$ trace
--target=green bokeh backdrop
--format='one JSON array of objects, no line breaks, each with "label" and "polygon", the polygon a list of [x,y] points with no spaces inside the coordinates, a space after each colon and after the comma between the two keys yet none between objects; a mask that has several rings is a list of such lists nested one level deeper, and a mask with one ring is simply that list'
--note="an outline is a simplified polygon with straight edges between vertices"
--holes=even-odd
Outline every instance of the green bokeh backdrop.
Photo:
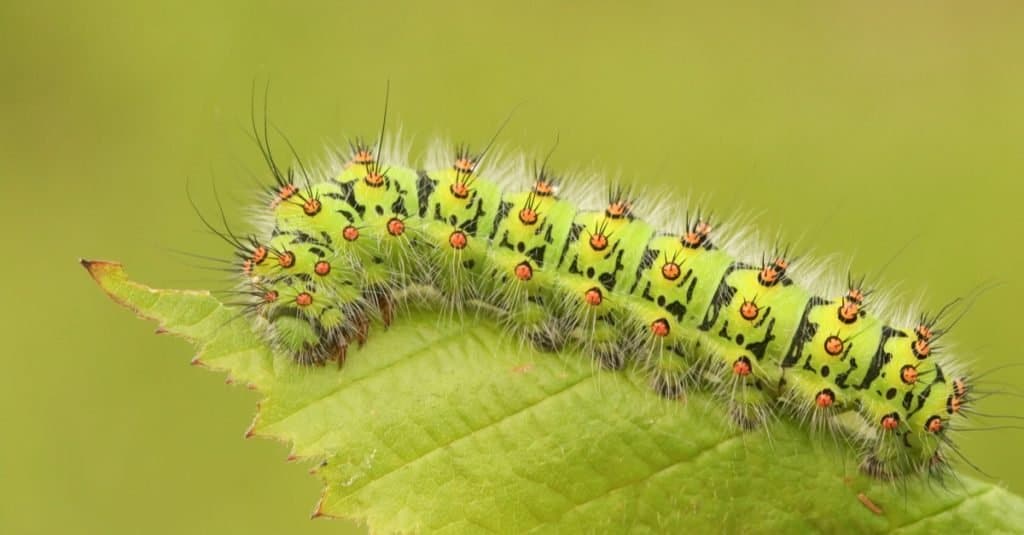
[{"label": "green bokeh backdrop", "polygon": [[[347,134],[374,135],[386,80],[391,80],[394,117],[421,146],[439,134],[480,143],[512,108],[520,106],[501,139],[506,146],[541,153],[560,135],[555,166],[598,169],[705,198],[717,212],[753,214],[758,228],[844,270],[851,259],[857,272],[878,268],[906,246],[879,278],[906,303],[918,301],[932,309],[989,281],[1003,284],[980,299],[959,325],[954,338],[963,357],[982,370],[1020,360],[1021,249],[1024,118],[1024,4],[1016,2],[752,2],[725,7],[716,3],[452,2],[196,2],[6,2],[0,4],[0,213],[5,227],[0,398],[0,533],[267,533],[338,532],[347,524],[307,520],[320,489],[302,466],[288,465],[280,443],[242,441],[257,395],[221,384],[223,377],[188,367],[191,348],[183,341],[152,336],[153,325],[136,320],[102,296],[75,262],[80,257],[121,260],[143,282],[174,287],[223,288],[219,274],[201,270],[172,249],[224,256],[226,248],[202,231],[185,198],[185,180],[190,177],[199,203],[213,211],[212,176],[234,215],[252,198],[250,172],[260,173],[258,153],[245,134],[251,83],[271,80],[271,115],[305,157],[321,156],[326,142],[344,142]],[[1003,430],[962,436],[964,453],[1016,492],[1024,492],[1024,467],[1016,462],[1024,431]],[[984,402],[987,413],[1021,414],[1024,403],[1004,396]],[[990,377],[1020,391],[1023,371],[1009,368]]]}]

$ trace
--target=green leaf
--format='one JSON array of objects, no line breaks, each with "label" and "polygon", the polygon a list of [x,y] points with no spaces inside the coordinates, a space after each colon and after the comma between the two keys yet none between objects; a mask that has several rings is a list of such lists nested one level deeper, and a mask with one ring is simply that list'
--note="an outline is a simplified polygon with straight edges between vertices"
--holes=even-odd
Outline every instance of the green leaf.
[{"label": "green leaf", "polygon": [[365,521],[374,531],[521,532],[581,531],[734,532],[892,532],[905,533],[1018,531],[1024,524],[1024,500],[999,487],[958,476],[944,488],[920,479],[892,484],[870,480],[857,473],[854,451],[822,434],[815,435],[784,419],[764,431],[741,432],[729,425],[719,406],[703,394],[692,394],[683,402],[660,399],[633,373],[600,371],[584,356],[542,354],[508,337],[484,317],[444,322],[431,310],[408,310],[388,331],[377,325],[365,347],[351,351],[344,369],[299,367],[285,356],[273,354],[249,322],[205,292],[152,289],[129,280],[119,264],[82,261],[93,277],[114,300],[161,324],[159,329],[194,340],[202,349],[192,362],[229,373],[235,383],[248,385],[266,395],[248,434],[290,442],[294,458],[308,459],[326,488],[313,516],[333,516]]}]

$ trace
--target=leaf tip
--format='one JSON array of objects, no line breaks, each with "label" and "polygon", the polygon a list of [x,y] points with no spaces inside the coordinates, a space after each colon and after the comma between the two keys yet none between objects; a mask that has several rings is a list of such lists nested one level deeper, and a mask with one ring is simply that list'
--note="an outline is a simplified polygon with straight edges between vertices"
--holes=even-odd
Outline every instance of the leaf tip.
[{"label": "leaf tip", "polygon": [[98,283],[103,278],[110,273],[123,271],[123,268],[122,264],[115,262],[92,260],[81,258],[80,257],[79,262]]},{"label": "leaf tip", "polygon": [[123,296],[117,291],[118,284],[127,281],[127,277],[122,264],[115,262],[91,260],[80,258],[79,262],[88,272],[90,276],[97,284],[114,302],[139,314],[139,309],[132,303],[125,300]]}]

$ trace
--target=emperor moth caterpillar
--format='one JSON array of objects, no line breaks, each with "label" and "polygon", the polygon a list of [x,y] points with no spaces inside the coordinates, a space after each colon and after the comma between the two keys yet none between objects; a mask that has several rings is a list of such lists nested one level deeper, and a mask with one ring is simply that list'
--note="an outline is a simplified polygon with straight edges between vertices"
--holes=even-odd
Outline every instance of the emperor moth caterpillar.
[{"label": "emperor moth caterpillar", "polygon": [[716,231],[717,223],[699,210],[641,211],[639,199],[626,188],[612,185],[598,201],[559,194],[565,181],[544,163],[502,171],[491,162],[490,143],[476,153],[467,146],[437,150],[427,166],[409,165],[382,132],[374,143],[357,140],[322,169],[308,169],[296,155],[296,166],[281,167],[272,151],[267,127],[252,130],[274,182],[261,208],[264,225],[256,234],[242,237],[202,220],[235,248],[246,312],[279,350],[293,356],[298,365],[344,364],[350,344],[366,340],[373,317],[387,325],[394,321],[396,297],[412,287],[430,287],[448,311],[456,312],[468,303],[484,303],[515,336],[552,351],[573,344],[611,370],[636,365],[648,373],[652,387],[664,397],[679,398],[689,389],[710,389],[726,404],[734,422],[745,429],[763,426],[775,413],[785,413],[814,427],[849,428],[839,417],[852,413],[859,422],[857,436],[863,443],[861,469],[879,479],[914,474],[940,474],[948,468],[951,439],[975,393],[974,383],[941,353],[939,343],[952,325],[949,308],[914,318],[885,316],[863,279],[848,278],[844,290],[825,293],[800,276],[799,262],[781,248],[752,261],[741,258]]}]

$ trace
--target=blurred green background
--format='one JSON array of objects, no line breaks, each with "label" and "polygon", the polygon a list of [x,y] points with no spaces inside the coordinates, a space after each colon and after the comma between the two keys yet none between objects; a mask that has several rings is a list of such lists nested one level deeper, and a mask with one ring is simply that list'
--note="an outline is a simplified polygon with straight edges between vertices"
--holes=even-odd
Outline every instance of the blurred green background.
[{"label": "blurred green background", "polygon": [[[754,2],[724,6],[716,3],[452,2],[3,2],[0,6],[0,212],[4,227],[3,367],[0,379],[0,533],[290,533],[342,531],[347,523],[307,520],[320,489],[302,466],[285,464],[285,445],[241,439],[258,397],[188,363],[192,349],[182,340],[153,336],[153,328],[104,298],[75,261],[80,257],[123,261],[136,279],[159,286],[221,288],[220,275],[199,269],[171,249],[223,256],[227,248],[202,230],[184,195],[188,177],[201,205],[213,211],[212,177],[235,215],[252,197],[250,172],[261,172],[258,153],[245,134],[251,85],[271,80],[270,115],[309,160],[352,134],[375,135],[386,80],[391,80],[393,117],[421,147],[437,134],[480,143],[515,106],[522,103],[501,139],[505,146],[541,153],[560,135],[555,167],[600,169],[705,197],[716,211],[753,213],[758,228],[818,257],[832,258],[836,270],[871,271],[906,246],[879,278],[906,303],[919,302],[932,309],[989,281],[1004,283],[981,298],[955,330],[959,353],[979,371],[1020,361],[1018,304],[1023,303],[1020,181],[1024,173],[1024,4],[1016,2]],[[1004,430],[962,435],[964,453],[1016,492],[1024,492],[1024,466],[1017,462],[1024,431]],[[980,405],[984,412],[1021,415],[1024,402],[995,396]],[[1024,372],[1014,367],[989,376],[1018,392],[1024,385]]]}]

